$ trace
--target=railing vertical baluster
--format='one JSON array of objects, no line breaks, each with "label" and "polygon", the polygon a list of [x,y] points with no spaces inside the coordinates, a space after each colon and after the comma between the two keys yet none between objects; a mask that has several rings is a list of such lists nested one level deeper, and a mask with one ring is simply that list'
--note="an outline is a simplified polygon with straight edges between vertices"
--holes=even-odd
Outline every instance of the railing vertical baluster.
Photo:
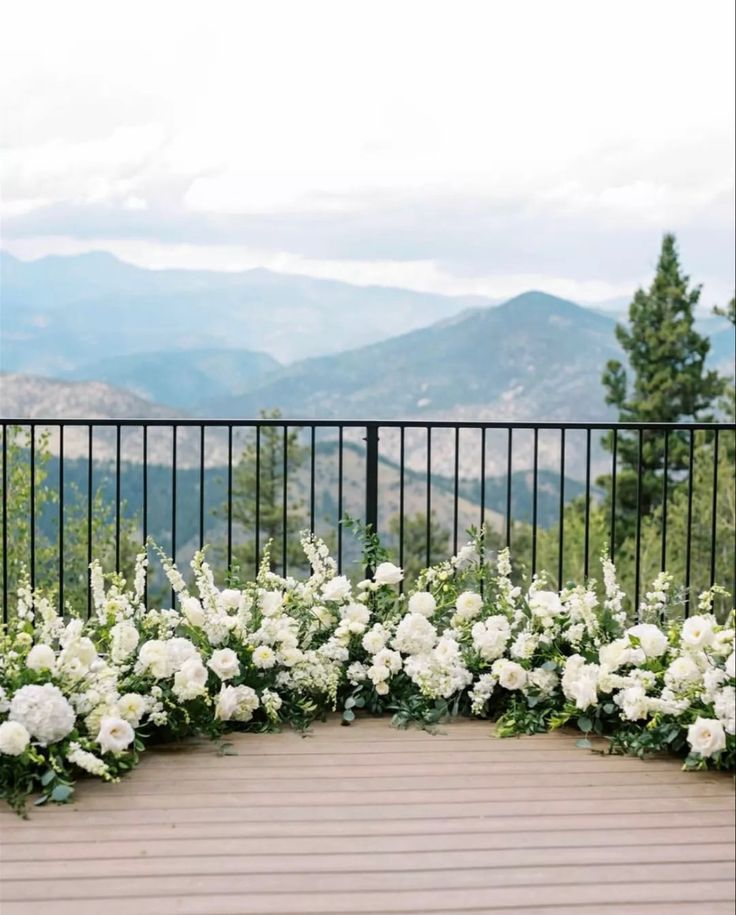
[{"label": "railing vertical baluster", "polygon": [[710,577],[710,588],[715,584],[716,576],[716,555],[717,533],[717,504],[718,482],[718,463],[719,441],[719,432],[717,428],[714,430],[713,451],[713,481],[712,504],[711,533],[711,554]]},{"label": "railing vertical baluster", "polygon": [[[256,425],[256,475],[255,498],[255,570],[257,575],[260,561],[260,502],[261,452],[261,424]],[[271,498],[275,499],[275,487],[273,479],[271,482]],[[275,457],[271,460],[272,472],[275,473]]]},{"label": "railing vertical baluster", "polygon": [[480,526],[482,530],[485,521],[486,499],[486,460],[487,430],[484,426],[481,431],[481,467],[480,490]]},{"label": "railing vertical baluster", "polygon": [[87,471],[87,573],[86,577],[87,583],[87,613],[88,619],[91,615],[92,601],[90,567],[93,556],[93,427],[91,423],[88,428]]},{"label": "railing vertical baluster", "polygon": [[35,546],[35,517],[36,513],[35,506],[35,489],[36,483],[35,460],[35,437],[36,429],[35,425],[31,425],[30,430],[30,490],[29,494],[30,504],[30,528],[29,532],[30,560],[30,579],[31,589],[35,589],[36,575]]},{"label": "railing vertical baluster", "polygon": [[233,427],[230,423],[228,426],[228,444],[227,449],[228,453],[227,474],[227,568],[229,573],[232,567],[232,523],[233,519],[232,515],[233,505],[232,491],[233,485]]},{"label": "railing vertical baluster", "polygon": [[310,451],[310,532],[314,533],[315,529],[315,462],[316,440],[316,430],[314,425],[311,426]]},{"label": "railing vertical baluster", "polygon": [[284,424],[283,437],[283,467],[282,471],[283,477],[282,530],[282,573],[285,578],[287,574],[288,523],[288,426]]},{"label": "railing vertical baluster", "polygon": [[[176,564],[176,534],[177,512],[177,426],[173,424],[172,429],[172,495],[171,518],[171,537],[172,559]],[[175,592],[172,587],[171,598],[173,607],[175,606],[176,596]]]},{"label": "railing vertical baluster", "polygon": [[[142,449],[143,471],[142,508],[142,536],[146,551],[148,551],[147,545],[148,531],[148,426],[143,423],[142,430]],[[143,598],[145,607],[148,607],[148,568],[147,566],[144,578],[144,591]]]},{"label": "railing vertical baluster", "polygon": [[116,460],[115,483],[115,566],[116,572],[120,573],[121,531],[121,427],[119,423],[116,428]]},{"label": "railing vertical baluster", "polygon": [[344,431],[344,427],[340,424],[338,434],[338,521],[337,530],[338,552],[338,572],[342,574],[343,554],[343,477],[344,469],[343,465]]},{"label": "railing vertical baluster", "polygon": [[666,429],[664,437],[663,478],[662,505],[662,528],[661,551],[661,560],[660,567],[663,572],[666,568],[667,554],[667,533],[668,495],[669,431]]},{"label": "railing vertical baluster", "polygon": [[456,554],[458,549],[458,534],[459,512],[459,459],[460,437],[460,428],[458,424],[455,429],[454,462],[454,484],[453,507],[453,553]]},{"label": "railing vertical baluster", "polygon": [[538,486],[538,446],[539,428],[535,426],[533,432],[533,493],[532,516],[532,575],[536,574],[537,554]]},{"label": "railing vertical baluster", "polygon": [[[366,525],[370,528],[373,533],[378,533],[378,471],[379,449],[379,427],[374,424],[366,426],[366,495],[365,518]],[[366,577],[371,577],[374,570],[368,568],[366,572]]]},{"label": "railing vertical baluster", "polygon": [[431,488],[432,484],[431,479],[432,427],[427,425],[427,456],[426,479],[426,566],[431,567]]},{"label": "railing vertical baluster", "polygon": [[8,623],[8,565],[7,552],[8,548],[7,511],[8,494],[7,490],[8,484],[8,471],[7,467],[8,457],[7,439],[8,429],[7,425],[3,424],[2,431],[2,475],[3,485],[2,508],[2,536],[3,558],[3,622]]},{"label": "railing vertical baluster", "polygon": [[512,463],[513,441],[513,430],[510,426],[508,430],[507,455],[507,476],[506,499],[506,547],[510,549],[511,545],[512,502]]},{"label": "railing vertical baluster", "polygon": [[59,611],[62,615],[64,611],[64,579],[65,575],[64,558],[64,426],[60,423],[59,432]]},{"label": "railing vertical baluster", "polygon": [[611,493],[611,521],[610,544],[610,558],[615,563],[616,522],[616,497],[617,475],[618,430],[614,428],[613,433],[612,462]]},{"label": "railing vertical baluster", "polygon": [[639,612],[641,560],[641,545],[642,483],[643,461],[643,433],[641,427],[638,431],[637,458],[636,514],[635,566],[635,604],[637,619],[639,619]]},{"label": "railing vertical baluster", "polygon": [[589,427],[586,431],[586,467],[585,490],[585,507],[584,550],[584,579],[587,581],[589,574],[589,553],[590,531],[591,499],[590,495],[591,483],[591,431]]},{"label": "railing vertical baluster", "polygon": [[694,433],[691,428],[689,435],[688,478],[687,519],[686,546],[685,569],[685,617],[689,616],[691,603],[690,596],[691,571],[692,527],[693,489],[694,443]]},{"label": "railing vertical baluster", "polygon": [[[400,432],[400,468],[399,491],[399,565],[403,570],[404,564],[404,535],[405,491],[405,427],[401,425]],[[402,579],[401,587],[403,593],[404,583]]]},{"label": "railing vertical baluster", "polygon": [[205,425],[203,422],[200,428],[200,455],[199,478],[199,546],[200,550],[204,547],[205,533]]},{"label": "railing vertical baluster", "polygon": [[566,439],[566,431],[564,427],[560,429],[560,484],[559,507],[559,527],[558,550],[558,589],[562,589],[563,585],[564,563],[564,526],[565,504],[565,461]]}]

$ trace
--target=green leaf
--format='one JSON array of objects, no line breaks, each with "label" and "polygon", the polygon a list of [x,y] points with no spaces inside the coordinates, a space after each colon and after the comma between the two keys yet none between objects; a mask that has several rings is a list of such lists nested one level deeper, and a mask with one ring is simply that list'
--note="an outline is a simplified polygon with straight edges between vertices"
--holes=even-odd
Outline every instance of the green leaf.
[{"label": "green leaf", "polygon": [[343,713],[342,718],[343,722],[351,723],[355,719],[355,714],[352,710],[348,708]]},{"label": "green leaf", "polygon": [[592,747],[592,743],[586,738],[583,738],[576,740],[576,747],[581,748],[589,749]]},{"label": "green leaf", "polygon": [[538,704],[539,698],[530,694],[527,698],[527,704],[530,708],[534,708]]},{"label": "green leaf", "polygon": [[608,702],[603,705],[603,711],[609,714],[614,713],[616,709],[616,705],[612,702]]},{"label": "green leaf", "polygon": [[356,708],[363,708],[365,705],[365,700],[363,697],[359,697],[355,699],[354,704]]},{"label": "green leaf", "polygon": [[350,710],[356,705],[356,701],[354,697],[349,697],[344,701],[344,706],[345,710]]},{"label": "green leaf", "polygon": [[555,670],[557,667],[556,661],[549,660],[541,665],[542,669],[549,671]]},{"label": "green leaf", "polygon": [[590,732],[593,728],[593,724],[589,717],[582,716],[577,719],[577,724],[580,730],[586,733]]},{"label": "green leaf", "polygon": [[65,784],[60,784],[55,787],[51,793],[50,798],[51,801],[57,803],[64,803],[71,797],[74,791],[73,787]]},{"label": "green leaf", "polygon": [[56,777],[56,772],[50,769],[45,772],[41,778],[41,784],[45,787],[49,785]]}]

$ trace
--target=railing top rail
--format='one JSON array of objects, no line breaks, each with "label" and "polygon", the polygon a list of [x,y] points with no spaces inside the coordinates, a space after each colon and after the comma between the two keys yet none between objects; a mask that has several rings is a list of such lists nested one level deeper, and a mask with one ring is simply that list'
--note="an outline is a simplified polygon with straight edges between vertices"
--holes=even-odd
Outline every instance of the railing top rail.
[{"label": "railing top rail", "polygon": [[239,427],[272,426],[276,427],[373,428],[493,429],[608,430],[658,430],[663,431],[674,430],[736,430],[736,424],[732,422],[677,422],[673,423],[597,421],[587,422],[552,421],[477,421],[415,420],[319,419],[304,417],[255,418],[251,419],[197,418],[188,417],[168,418],[6,418],[0,417],[0,424],[7,426],[19,425],[23,426],[144,427]]}]

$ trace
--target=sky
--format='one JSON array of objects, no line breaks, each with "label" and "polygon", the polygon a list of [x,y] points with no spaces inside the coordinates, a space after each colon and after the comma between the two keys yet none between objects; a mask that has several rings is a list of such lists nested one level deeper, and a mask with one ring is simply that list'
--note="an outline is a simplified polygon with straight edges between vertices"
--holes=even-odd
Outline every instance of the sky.
[{"label": "sky", "polygon": [[260,266],[286,272],[439,292],[505,298],[532,287],[592,304],[622,301],[651,276],[663,231],[676,231],[685,268],[704,288],[703,307],[730,299],[734,285],[734,0],[440,0],[327,0],[99,2],[26,0],[4,5],[0,14],[1,247],[23,258],[105,249],[139,266],[235,270]]}]

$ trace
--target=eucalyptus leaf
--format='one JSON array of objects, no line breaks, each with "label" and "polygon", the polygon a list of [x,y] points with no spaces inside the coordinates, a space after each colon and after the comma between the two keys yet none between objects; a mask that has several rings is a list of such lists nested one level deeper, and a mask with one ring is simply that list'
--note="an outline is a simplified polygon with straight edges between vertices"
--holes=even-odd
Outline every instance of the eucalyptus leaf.
[{"label": "eucalyptus leaf", "polygon": [[64,803],[71,797],[74,791],[73,787],[65,784],[58,784],[53,790],[50,795],[50,801],[57,803]]},{"label": "eucalyptus leaf", "polygon": [[577,740],[576,741],[575,747],[589,749],[593,747],[591,741],[586,738],[582,738]]},{"label": "eucalyptus leaf", "polygon": [[590,732],[593,728],[593,724],[590,718],[582,716],[577,719],[577,724],[580,730],[586,733]]}]

